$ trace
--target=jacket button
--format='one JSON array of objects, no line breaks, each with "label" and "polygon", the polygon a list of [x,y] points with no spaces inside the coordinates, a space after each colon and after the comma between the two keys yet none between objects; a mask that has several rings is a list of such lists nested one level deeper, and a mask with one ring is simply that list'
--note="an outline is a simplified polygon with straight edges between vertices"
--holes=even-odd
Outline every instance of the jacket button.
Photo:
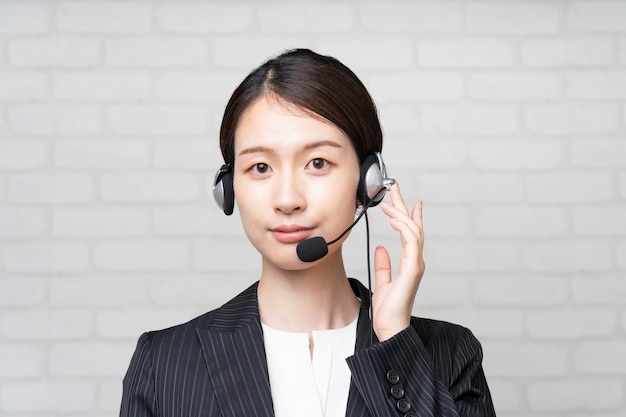
[{"label": "jacket button", "polygon": [[404,397],[404,390],[402,386],[398,384],[391,386],[391,395],[397,400],[403,397]]},{"label": "jacket button", "polygon": [[404,399],[400,399],[397,403],[397,407],[399,411],[403,413],[407,413],[411,410],[412,406],[410,402],[408,400]]},{"label": "jacket button", "polygon": [[387,381],[391,384],[397,384],[400,380],[400,376],[399,372],[394,370],[390,370],[387,374]]},{"label": "jacket button", "polygon": [[409,412],[405,414],[404,413],[404,417],[418,417],[417,414],[411,411],[412,412]]}]

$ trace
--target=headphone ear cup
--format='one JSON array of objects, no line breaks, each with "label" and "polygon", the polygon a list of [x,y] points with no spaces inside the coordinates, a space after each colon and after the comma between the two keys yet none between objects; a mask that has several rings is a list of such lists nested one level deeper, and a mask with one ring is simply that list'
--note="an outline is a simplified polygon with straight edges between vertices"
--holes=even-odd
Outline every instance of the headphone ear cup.
[{"label": "headphone ear cup", "polygon": [[234,205],[235,197],[234,199],[233,177],[230,165],[224,164],[217,172],[214,180],[213,193],[214,198],[218,206],[223,210],[226,215],[231,215],[234,209]]},{"label": "headphone ear cup", "polygon": [[370,202],[382,188],[386,188],[384,181],[385,177],[381,168],[381,159],[379,153],[372,153],[367,156],[361,165],[360,179],[357,191],[357,199],[364,205],[376,206],[383,198],[385,193],[381,193],[374,201]]}]

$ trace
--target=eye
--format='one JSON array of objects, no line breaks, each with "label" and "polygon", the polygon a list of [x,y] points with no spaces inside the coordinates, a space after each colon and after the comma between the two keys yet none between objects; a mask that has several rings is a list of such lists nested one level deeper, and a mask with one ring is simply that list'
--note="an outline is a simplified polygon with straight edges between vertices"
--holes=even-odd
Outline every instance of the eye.
[{"label": "eye", "polygon": [[258,164],[254,164],[250,169],[253,171],[258,174],[263,174],[267,173],[270,169],[268,165],[264,163],[256,163]]},{"label": "eye", "polygon": [[307,166],[315,170],[321,170],[327,167],[328,167],[329,163],[328,161],[322,158],[315,158],[310,161]]}]

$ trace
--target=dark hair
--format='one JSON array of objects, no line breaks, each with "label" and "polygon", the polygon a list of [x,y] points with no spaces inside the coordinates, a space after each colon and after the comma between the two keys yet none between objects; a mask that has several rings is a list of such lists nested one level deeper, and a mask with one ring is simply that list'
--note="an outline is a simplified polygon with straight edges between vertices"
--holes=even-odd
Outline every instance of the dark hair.
[{"label": "dark hair", "polygon": [[308,49],[293,49],[267,61],[250,73],[234,91],[225,109],[220,132],[220,146],[225,163],[234,162],[234,140],[235,132],[241,116],[247,108],[264,95],[275,95],[282,99],[329,121],[341,129],[349,138],[361,162],[369,152],[382,151],[382,132],[375,104],[364,85],[350,69],[333,57],[320,55]]}]

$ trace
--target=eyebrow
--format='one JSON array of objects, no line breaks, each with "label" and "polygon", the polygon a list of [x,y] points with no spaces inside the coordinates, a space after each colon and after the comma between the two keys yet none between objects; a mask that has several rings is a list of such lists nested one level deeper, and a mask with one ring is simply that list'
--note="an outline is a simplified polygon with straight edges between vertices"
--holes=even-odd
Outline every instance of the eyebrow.
[{"label": "eyebrow", "polygon": [[[327,146],[335,148],[344,148],[341,144],[331,140],[322,140],[306,144],[304,147],[305,150],[308,150],[317,148]],[[262,146],[255,146],[247,148],[240,151],[237,155],[241,155],[257,153],[274,153],[274,151],[270,148]]]}]

